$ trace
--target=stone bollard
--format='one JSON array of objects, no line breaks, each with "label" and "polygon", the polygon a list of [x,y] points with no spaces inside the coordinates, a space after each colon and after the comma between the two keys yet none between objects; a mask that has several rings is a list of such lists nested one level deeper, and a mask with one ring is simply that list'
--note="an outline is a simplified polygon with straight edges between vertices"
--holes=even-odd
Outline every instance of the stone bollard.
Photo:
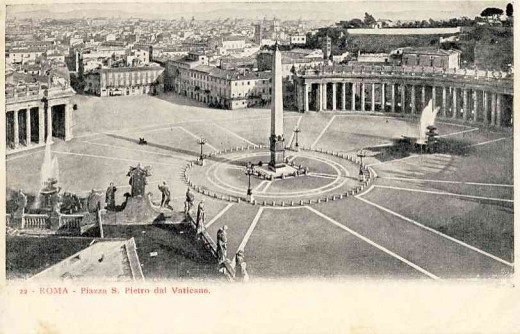
[{"label": "stone bollard", "polygon": [[252,201],[253,205],[254,205],[258,204],[257,203],[256,199],[253,199],[253,203]]},{"label": "stone bollard", "polygon": [[266,205],[266,201],[264,199],[263,204],[265,207]]},{"label": "stone bollard", "polygon": [[303,200],[300,200],[300,206],[301,206],[305,205],[303,204]]},{"label": "stone bollard", "polygon": [[294,201],[291,201],[291,206],[294,206]]},{"label": "stone bollard", "polygon": [[283,207],[285,207],[285,203],[283,200],[281,203],[282,208]]},{"label": "stone bollard", "polygon": [[329,200],[329,198],[327,196],[325,199],[325,202],[328,202]]},{"label": "stone bollard", "polygon": [[321,199],[317,199],[317,202],[318,204],[321,203]]},{"label": "stone bollard", "polygon": [[339,199],[342,199],[343,197],[343,195],[341,193],[339,196]]},{"label": "stone bollard", "polygon": [[276,206],[276,203],[273,199],[272,204],[273,207]]}]

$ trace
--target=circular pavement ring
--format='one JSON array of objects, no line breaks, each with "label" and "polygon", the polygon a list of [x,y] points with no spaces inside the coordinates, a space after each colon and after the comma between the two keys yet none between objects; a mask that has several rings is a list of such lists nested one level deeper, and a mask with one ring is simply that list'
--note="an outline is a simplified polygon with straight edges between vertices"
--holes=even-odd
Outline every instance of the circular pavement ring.
[{"label": "circular pavement ring", "polygon": [[[341,175],[340,170],[335,166],[339,166],[348,177],[350,174],[345,168],[344,166],[338,163],[322,157],[316,157],[305,154],[301,154],[301,156],[319,161],[328,165],[335,169],[337,177],[330,183],[320,187],[307,190],[281,193],[264,193],[256,194],[257,197],[276,198],[304,197],[311,196],[317,196],[334,190],[344,185],[347,181]],[[216,175],[217,167],[220,167],[224,163],[220,163],[211,167],[216,180],[221,183],[220,185],[215,183],[208,175],[209,171],[207,171],[208,180],[214,185],[223,190],[229,192],[236,194],[243,194],[244,189],[229,185]],[[265,153],[259,153],[249,154],[236,157],[233,159],[229,159],[226,161],[234,161],[246,157],[262,155]],[[342,182],[338,185],[335,185],[339,182]]]},{"label": "circular pavement ring", "polygon": [[[263,201],[256,201],[249,204],[262,205],[263,202],[270,203],[268,199],[291,198],[301,202],[302,198],[306,198],[311,204],[313,200],[319,201],[320,195],[327,194],[328,199],[330,194],[333,200],[338,199],[349,198],[348,194],[360,187],[357,184],[347,190],[340,193],[333,193],[334,190],[344,186],[347,181],[346,177],[342,176],[340,169],[348,176],[351,175],[345,166],[337,162],[318,155],[332,155],[325,152],[320,152],[313,150],[311,154],[305,154],[305,152],[293,152],[298,156],[315,160],[328,165],[333,168],[336,172],[337,177],[330,183],[320,187],[301,191],[282,193],[266,193],[254,194],[260,198],[264,198]],[[239,188],[228,184],[220,179],[217,174],[218,169],[220,169],[224,163],[241,159],[247,157],[264,155],[269,152],[264,151],[260,152],[254,152],[246,154],[236,155],[229,158],[225,158],[221,161],[211,165],[201,177],[205,178],[218,188],[224,191],[220,195],[222,199],[226,196],[233,197],[231,193],[235,194],[235,197],[244,199],[244,189]],[[349,160],[347,155],[347,157],[331,154],[335,157],[350,164],[359,165],[357,162]],[[217,184],[210,176],[210,172],[213,172],[217,181],[224,185]],[[192,189],[202,189],[200,185],[191,184]],[[370,175],[368,179],[363,186],[367,186],[373,179]],[[267,147],[258,147],[251,150],[263,150]],[[212,194],[211,189],[207,189],[208,196]],[[216,191],[212,196],[217,199],[217,193]],[[228,152],[214,155],[220,155],[233,152]],[[184,177],[189,179],[189,175]],[[280,205],[283,205],[283,200]]]}]

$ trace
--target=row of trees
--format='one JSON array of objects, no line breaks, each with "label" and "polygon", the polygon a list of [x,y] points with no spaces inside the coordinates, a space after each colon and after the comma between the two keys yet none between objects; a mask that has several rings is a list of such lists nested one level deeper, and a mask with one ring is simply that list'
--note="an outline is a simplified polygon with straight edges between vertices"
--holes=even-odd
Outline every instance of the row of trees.
[{"label": "row of trees", "polygon": [[[390,23],[386,21],[381,22],[382,27],[409,28],[436,28],[449,27],[468,26],[472,26],[476,24],[476,20],[466,17],[462,17],[460,18],[452,18],[448,20],[436,20],[432,19],[426,20],[420,20],[404,22],[398,21]],[[359,28],[373,28],[377,21],[372,14],[365,13],[363,20],[356,18],[351,20],[341,21],[336,25],[346,29]],[[494,7],[488,7],[483,10],[480,15],[483,18],[492,18],[497,19],[504,14],[504,10]],[[507,4],[505,12],[507,17],[512,18],[513,14],[513,4]]]},{"label": "row of trees", "polygon": [[[494,7],[488,7],[481,12],[480,16],[483,17],[490,18],[488,17],[497,18],[504,14],[504,12],[502,9]],[[513,14],[513,5],[509,2],[506,7],[506,15],[508,18],[512,18]]]}]

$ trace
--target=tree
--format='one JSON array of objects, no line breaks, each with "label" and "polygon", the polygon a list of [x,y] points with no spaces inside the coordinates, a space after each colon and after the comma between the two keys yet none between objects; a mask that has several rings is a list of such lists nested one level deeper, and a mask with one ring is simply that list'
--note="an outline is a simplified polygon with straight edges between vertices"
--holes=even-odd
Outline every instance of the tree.
[{"label": "tree", "polygon": [[506,7],[506,14],[510,19],[513,15],[513,5],[510,3],[508,3]]},{"label": "tree", "polygon": [[376,21],[374,17],[368,13],[365,13],[365,16],[363,22],[366,26],[371,26],[376,23]]},{"label": "tree", "polygon": [[481,12],[480,16],[485,17],[495,17],[495,18],[503,14],[503,10],[499,8],[492,7],[488,7]]}]

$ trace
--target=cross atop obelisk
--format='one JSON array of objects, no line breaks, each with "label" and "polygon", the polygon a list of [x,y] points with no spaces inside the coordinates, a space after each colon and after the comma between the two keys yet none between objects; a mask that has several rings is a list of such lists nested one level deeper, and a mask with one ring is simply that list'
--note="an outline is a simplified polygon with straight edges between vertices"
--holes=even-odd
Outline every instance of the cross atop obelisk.
[{"label": "cross atop obelisk", "polygon": [[270,145],[271,157],[269,165],[270,169],[274,170],[285,166],[284,162],[285,148],[283,129],[283,104],[282,81],[282,58],[278,46],[277,41],[274,48],[272,66],[272,85],[271,108],[271,126]]}]

